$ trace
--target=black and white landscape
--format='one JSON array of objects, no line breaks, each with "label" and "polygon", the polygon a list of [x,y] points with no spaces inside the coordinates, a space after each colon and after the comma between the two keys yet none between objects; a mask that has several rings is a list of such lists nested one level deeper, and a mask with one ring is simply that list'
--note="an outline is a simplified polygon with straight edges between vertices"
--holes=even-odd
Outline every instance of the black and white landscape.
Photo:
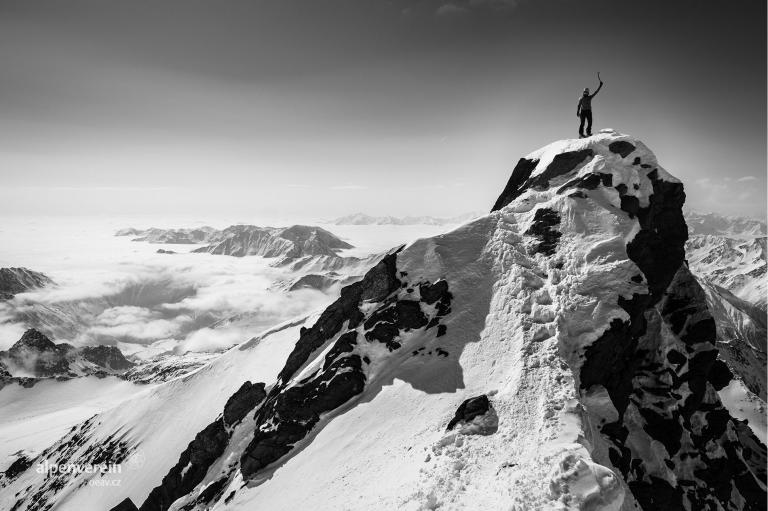
[{"label": "black and white landscape", "polygon": [[[456,508],[545,507],[561,502],[577,508],[618,509],[629,504],[647,509],[727,507],[736,500],[746,509],[758,509],[765,498],[766,225],[756,220],[684,211],[683,184],[660,167],[653,153],[634,138],[608,130],[590,139],[558,141],[520,160],[490,213],[455,228],[363,256],[345,256],[354,246],[325,227],[123,228],[103,238],[166,277],[161,287],[147,274],[144,282],[112,283],[122,291],[101,296],[69,296],[78,290],[32,269],[2,269],[6,328],[31,327],[0,356],[4,384],[0,397],[9,413],[0,426],[6,459],[0,497],[22,509],[64,506],[99,509],[297,508],[314,500],[344,508],[353,493],[360,509],[447,504]],[[286,303],[293,307],[265,330],[258,312],[210,307],[204,323],[156,335],[136,335],[147,316],[193,304],[218,288],[232,292],[225,282],[200,283],[184,292],[175,272],[215,272],[220,262],[262,272],[263,287],[243,300]],[[85,465],[105,461],[127,467],[108,492],[92,484],[94,474],[39,474],[40,463]],[[68,317],[73,336],[56,338],[56,314]],[[123,329],[95,330],[107,317],[119,317]],[[375,489],[365,485],[373,473],[380,475]],[[302,480],[302,492],[286,490]],[[371,222],[369,235],[382,228]]]},{"label": "black and white landscape", "polygon": [[252,510],[765,511],[768,507],[768,300],[766,198],[766,3],[483,0],[184,1],[178,0],[0,0],[0,417],[0,511],[245,511]]}]

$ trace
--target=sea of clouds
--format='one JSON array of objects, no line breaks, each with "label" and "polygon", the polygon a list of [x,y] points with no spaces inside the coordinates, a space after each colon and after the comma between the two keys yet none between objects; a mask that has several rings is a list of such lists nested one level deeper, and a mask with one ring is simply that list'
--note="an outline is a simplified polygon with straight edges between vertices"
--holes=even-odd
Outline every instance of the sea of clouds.
[{"label": "sea of clouds", "polygon": [[[123,352],[144,358],[168,352],[179,354],[189,351],[218,351],[249,339],[267,328],[326,306],[337,296],[337,287],[326,293],[311,289],[287,292],[275,283],[297,277],[285,269],[272,266],[274,260],[257,257],[240,258],[191,252],[195,245],[164,245],[130,241],[130,237],[113,236],[118,229],[128,227],[200,227],[203,222],[186,219],[159,219],[42,217],[38,218],[5,218],[0,223],[0,267],[21,266],[44,273],[57,282],[55,286],[17,295],[12,301],[0,302],[0,350],[9,348],[30,327],[40,328],[56,342],[68,342],[77,346],[98,344],[117,345]],[[379,252],[414,239],[446,230],[445,226],[326,226],[328,229],[357,246],[344,254],[360,256]],[[252,220],[246,223],[271,226],[276,223]],[[210,224],[220,228],[235,222],[219,221]],[[158,254],[160,248],[178,252],[174,254]]]},{"label": "sea of clouds", "polygon": [[[76,345],[113,344],[129,353],[163,351],[207,351],[223,349],[242,341],[275,324],[323,306],[332,300],[332,295],[313,290],[303,290],[289,293],[273,288],[275,282],[293,277],[286,270],[269,266],[274,261],[257,257],[240,258],[188,253],[194,246],[152,245],[112,235],[128,220],[66,219],[14,219],[4,221],[0,230],[0,266],[21,266],[50,275],[57,285],[21,294],[7,302],[0,302],[0,349],[6,349],[16,342],[27,327],[34,325],[53,337],[54,342],[69,342]],[[177,254],[157,254],[157,248],[177,250]]]}]

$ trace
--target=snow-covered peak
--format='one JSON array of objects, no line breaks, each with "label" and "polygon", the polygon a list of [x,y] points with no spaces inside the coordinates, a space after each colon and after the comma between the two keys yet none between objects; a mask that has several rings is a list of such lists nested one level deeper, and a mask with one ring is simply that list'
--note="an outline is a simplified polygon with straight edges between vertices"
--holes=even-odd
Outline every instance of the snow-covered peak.
[{"label": "snow-covered peak", "polygon": [[[715,349],[716,329],[704,293],[684,263],[687,229],[682,213],[684,186],[661,168],[652,153],[636,139],[611,131],[587,139],[556,142],[520,160],[491,213],[445,234],[422,239],[389,253],[318,316],[287,324],[238,347],[182,379],[158,385],[150,394],[88,420],[38,458],[89,463],[94,447],[119,436],[121,449],[110,457],[128,463],[142,450],[153,454],[140,471],[123,474],[117,490],[105,494],[88,484],[90,475],[43,477],[30,470],[14,475],[0,492],[0,502],[23,510],[66,503],[72,509],[223,509],[591,509],[597,511],[640,509],[758,509],[765,501],[765,446],[745,422],[735,419],[717,394],[728,386],[732,374]],[[268,363],[278,357],[280,369]]]},{"label": "snow-covered peak", "polygon": [[[520,159],[511,176],[507,185],[492,210],[500,209],[524,193],[533,194],[549,189],[562,189],[577,185],[597,186],[595,179],[610,179],[611,183],[621,194],[636,197],[642,207],[646,207],[653,188],[646,176],[652,175],[653,179],[676,183],[680,182],[659,166],[655,156],[642,142],[630,136],[606,128],[594,136],[581,139],[567,139],[554,142]],[[620,201],[617,197],[613,204],[618,207]]]}]

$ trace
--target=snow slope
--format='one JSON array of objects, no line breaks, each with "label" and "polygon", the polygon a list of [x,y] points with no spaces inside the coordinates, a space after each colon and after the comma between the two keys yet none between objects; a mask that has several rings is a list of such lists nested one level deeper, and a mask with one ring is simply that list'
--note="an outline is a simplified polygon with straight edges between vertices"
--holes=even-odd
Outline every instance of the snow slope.
[{"label": "snow slope", "polygon": [[[227,398],[248,378],[272,380],[292,345],[290,341],[305,320],[298,320],[277,327],[252,340],[233,348],[211,363],[186,376],[147,388],[124,382],[127,386],[146,390],[135,397],[82,423],[56,442],[35,461],[35,466],[47,460],[51,463],[76,463],[87,465],[93,461],[94,452],[117,437],[123,447],[119,457],[111,450],[112,460],[125,466],[122,473],[108,476],[119,481],[119,486],[103,487],[86,482],[93,474],[80,474],[78,478],[68,479],[63,475],[45,480],[32,468],[8,484],[0,479],[0,509],[9,509],[18,502],[18,509],[41,509],[51,507],[62,510],[109,509],[127,496],[141,502],[174,462],[178,455],[199,430],[219,413]],[[24,497],[17,499],[15,494],[23,489]]]},{"label": "snow slope", "polygon": [[27,455],[36,455],[62,437],[71,427],[104,410],[112,408],[126,399],[146,390],[149,387],[140,387],[112,376],[104,378],[90,376],[63,381],[47,380],[36,383],[31,389],[20,385],[9,385],[0,389],[0,408],[4,417],[0,428],[0,471],[4,471],[14,459],[13,453],[21,451]]},{"label": "snow slope", "polygon": [[[159,385],[147,395],[84,423],[38,458],[94,460],[93,445],[106,445],[108,460],[128,463],[140,450],[147,453],[141,472],[122,473],[122,486],[103,489],[87,484],[98,476],[43,478],[28,469],[0,491],[0,505],[19,499],[18,509],[107,509],[121,501],[121,509],[384,509],[571,509],[594,510],[664,509],[765,509],[765,445],[723,406],[717,393],[729,389],[731,377],[727,364],[717,360],[715,322],[706,307],[706,295],[684,264],[687,230],[682,215],[683,185],[662,169],[649,149],[634,138],[607,129],[592,138],[556,142],[520,160],[491,213],[448,233],[417,241],[384,257],[362,280],[343,289],[340,298],[318,316],[239,347],[187,377]],[[468,415],[469,403],[488,402],[488,407]],[[267,385],[242,385],[245,379]]]},{"label": "snow slope", "polygon": [[759,306],[765,310],[768,297],[768,279],[766,273],[766,237],[752,237],[706,234],[706,235],[692,235],[687,244],[688,260],[694,274],[718,286],[725,288],[738,297]]}]

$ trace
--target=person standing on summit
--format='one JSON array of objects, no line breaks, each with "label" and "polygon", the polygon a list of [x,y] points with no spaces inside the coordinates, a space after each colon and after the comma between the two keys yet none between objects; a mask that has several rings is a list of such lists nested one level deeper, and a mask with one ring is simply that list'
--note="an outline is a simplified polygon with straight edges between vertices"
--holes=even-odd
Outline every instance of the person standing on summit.
[{"label": "person standing on summit", "polygon": [[599,85],[595,93],[590,95],[590,89],[585,87],[583,94],[578,103],[577,110],[577,115],[580,119],[579,134],[580,138],[585,138],[584,129],[585,119],[587,122],[587,131],[586,135],[587,137],[592,135],[592,117],[591,100],[595,97],[602,87],[603,83],[598,72]]}]

